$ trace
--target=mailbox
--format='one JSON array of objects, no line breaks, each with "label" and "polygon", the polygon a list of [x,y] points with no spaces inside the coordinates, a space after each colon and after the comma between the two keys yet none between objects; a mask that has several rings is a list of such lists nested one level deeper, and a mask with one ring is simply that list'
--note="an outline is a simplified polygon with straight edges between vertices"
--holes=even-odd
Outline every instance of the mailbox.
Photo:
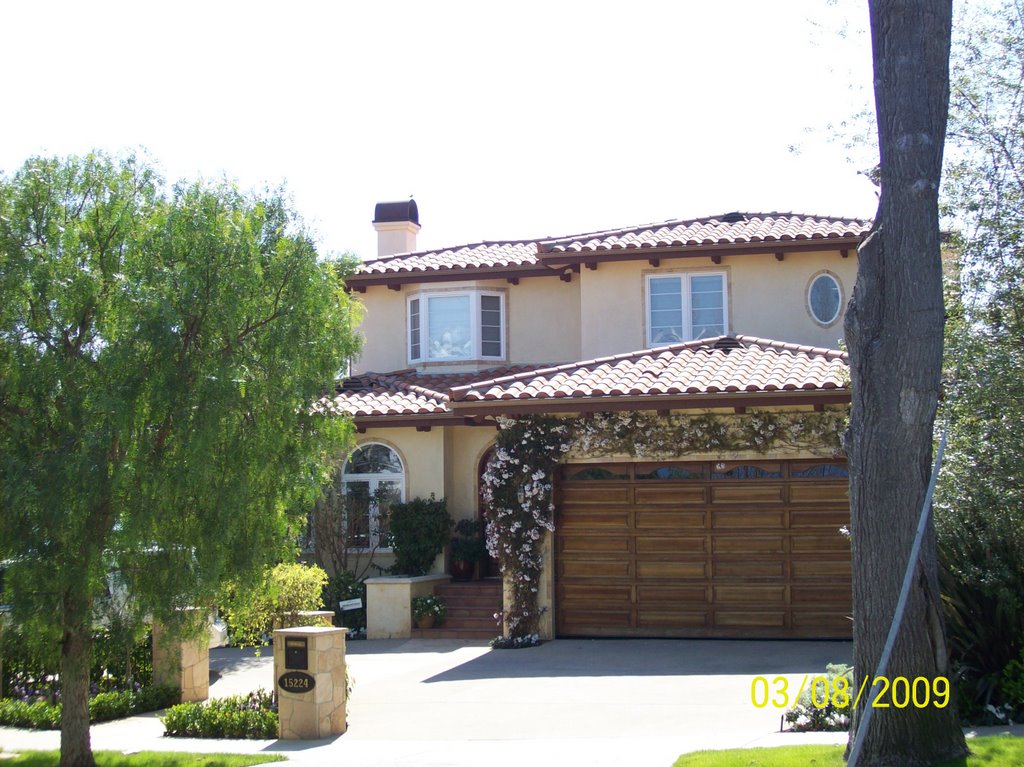
[{"label": "mailbox", "polygon": [[285,637],[285,668],[291,670],[308,670],[308,646],[306,637]]}]

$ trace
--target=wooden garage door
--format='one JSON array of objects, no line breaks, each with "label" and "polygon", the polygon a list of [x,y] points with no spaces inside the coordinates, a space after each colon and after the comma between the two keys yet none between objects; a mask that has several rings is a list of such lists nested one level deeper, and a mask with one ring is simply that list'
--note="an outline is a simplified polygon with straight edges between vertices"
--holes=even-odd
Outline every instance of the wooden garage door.
[{"label": "wooden garage door", "polygon": [[772,462],[607,464],[569,464],[561,468],[556,497],[556,623],[558,635],[660,637],[850,637],[851,629],[850,547],[840,528],[850,523],[846,464],[834,461],[778,461]]}]

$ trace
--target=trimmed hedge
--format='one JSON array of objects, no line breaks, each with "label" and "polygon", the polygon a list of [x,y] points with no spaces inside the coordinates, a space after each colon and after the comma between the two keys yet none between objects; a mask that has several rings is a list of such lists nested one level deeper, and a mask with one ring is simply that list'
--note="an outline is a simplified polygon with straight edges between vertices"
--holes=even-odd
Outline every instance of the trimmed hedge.
[{"label": "trimmed hedge", "polygon": [[[152,685],[136,691],[112,692],[100,693],[89,700],[89,721],[95,723],[113,720],[140,713],[163,709],[180,701],[180,690],[174,687]],[[0,699],[0,725],[36,729],[60,729],[61,703],[53,704],[44,700],[30,702],[18,699]]]},{"label": "trimmed hedge", "polygon": [[203,703],[184,703],[171,707],[161,719],[168,737],[270,739],[278,738],[278,715],[271,695],[261,689],[246,696],[235,696],[210,700]]}]

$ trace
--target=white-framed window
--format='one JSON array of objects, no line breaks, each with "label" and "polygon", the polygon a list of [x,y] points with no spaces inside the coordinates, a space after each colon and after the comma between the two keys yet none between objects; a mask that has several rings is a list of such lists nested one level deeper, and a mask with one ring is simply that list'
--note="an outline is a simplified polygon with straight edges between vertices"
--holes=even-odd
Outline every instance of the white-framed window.
[{"label": "white-framed window", "polygon": [[647,297],[647,344],[652,347],[722,335],[728,333],[726,277],[725,272],[688,272],[688,273],[647,274],[646,287]]},{"label": "white-framed window", "polygon": [[411,362],[455,361],[481,359],[505,359],[505,297],[503,292],[471,291],[420,292],[408,298],[408,355]]},{"label": "white-framed window", "polygon": [[404,501],[404,468],[398,453],[388,446],[380,443],[367,443],[358,447],[345,463],[341,476],[341,490],[345,499],[346,533],[350,548],[362,549],[387,548],[387,522],[391,505]]},{"label": "white-framed window", "polygon": [[842,288],[837,278],[829,272],[821,272],[813,277],[808,285],[807,296],[807,304],[809,312],[816,323],[823,326],[830,326],[839,318],[842,304]]}]

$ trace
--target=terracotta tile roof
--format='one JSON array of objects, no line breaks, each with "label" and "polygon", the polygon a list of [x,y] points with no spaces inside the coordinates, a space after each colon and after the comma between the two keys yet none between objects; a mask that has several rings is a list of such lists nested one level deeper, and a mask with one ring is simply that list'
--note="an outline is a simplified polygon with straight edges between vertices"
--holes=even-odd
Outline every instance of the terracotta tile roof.
[{"label": "terracotta tile roof", "polygon": [[476,402],[502,400],[537,400],[627,396],[636,397],[730,393],[756,393],[845,389],[846,354],[838,351],[778,342],[745,336],[724,336],[531,371],[453,387],[449,394],[454,402]]},{"label": "terracotta tile roof", "polygon": [[318,403],[317,409],[322,412],[329,411],[340,414],[344,413],[354,417],[412,415],[437,415],[450,413],[448,391],[453,387],[469,383],[480,378],[500,377],[535,369],[539,366],[513,366],[478,372],[446,374],[421,374],[411,369],[382,374],[370,372],[346,379],[338,386],[335,396],[329,400],[325,399]]},{"label": "terracotta tile roof", "polygon": [[672,248],[721,245],[726,246],[766,243],[787,243],[799,241],[858,238],[866,234],[871,225],[870,221],[788,213],[736,213],[697,219],[678,221],[548,240],[541,243],[542,253],[576,253],[659,248]]},{"label": "terracotta tile roof", "polygon": [[459,404],[506,401],[703,395],[726,394],[759,394],[777,392],[846,392],[847,355],[843,352],[743,336],[724,336],[557,366],[515,366],[476,372],[445,374],[423,374],[411,369],[387,373],[365,373],[341,382],[334,397],[321,400],[316,409],[356,417],[451,416]]},{"label": "terracotta tile roof", "polygon": [[867,234],[871,221],[847,218],[774,212],[770,213],[735,213],[695,219],[671,221],[640,226],[554,238],[485,242],[444,249],[400,254],[364,262],[350,281],[357,283],[362,279],[423,273],[463,272],[467,270],[544,268],[545,256],[670,248],[755,245],[760,243],[779,245],[841,239],[856,240]]},{"label": "terracotta tile roof", "polygon": [[457,269],[534,266],[539,264],[537,256],[538,251],[536,240],[502,242],[484,242],[435,251],[424,251],[396,255],[364,262],[359,269],[359,274],[377,275],[398,274],[414,272],[431,272]]}]

